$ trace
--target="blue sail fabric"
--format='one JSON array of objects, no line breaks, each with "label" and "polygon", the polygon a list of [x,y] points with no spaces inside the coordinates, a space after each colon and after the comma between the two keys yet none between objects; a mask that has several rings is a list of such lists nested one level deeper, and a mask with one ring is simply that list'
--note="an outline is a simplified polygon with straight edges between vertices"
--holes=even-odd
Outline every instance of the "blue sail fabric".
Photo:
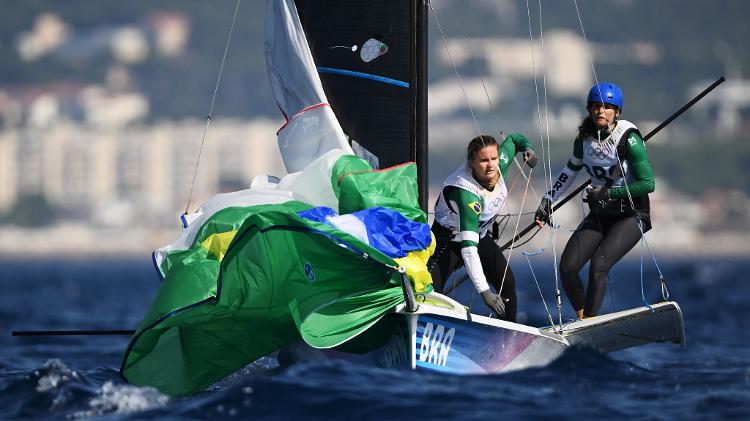
[{"label": "blue sail fabric", "polygon": [[298,215],[302,217],[313,221],[322,223],[326,223],[326,218],[335,216],[339,216],[338,215],[335,210],[329,207],[325,206],[318,206],[298,213]]},{"label": "blue sail fabric", "polygon": [[328,207],[316,207],[298,213],[301,217],[330,225],[356,236],[393,259],[404,257],[410,252],[424,250],[430,246],[432,240],[429,225],[413,221],[394,210],[382,207],[375,207],[344,215],[339,215],[332,209]]}]

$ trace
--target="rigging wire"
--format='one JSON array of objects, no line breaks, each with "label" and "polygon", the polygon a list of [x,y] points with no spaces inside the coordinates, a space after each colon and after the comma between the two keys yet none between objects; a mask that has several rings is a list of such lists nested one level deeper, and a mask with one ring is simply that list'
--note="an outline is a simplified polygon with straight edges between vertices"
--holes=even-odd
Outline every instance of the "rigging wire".
[{"label": "rigging wire", "polygon": [[[468,98],[463,82],[452,54],[447,42],[447,39],[441,25],[437,14],[430,1],[428,4],[433,15],[444,47],[451,63],[452,68],[456,76],[466,104],[470,112],[474,124],[477,131],[478,136],[482,135],[480,127],[472,106]],[[511,186],[507,194],[509,194],[513,191]],[[507,200],[503,206],[504,208],[507,204]],[[527,183],[531,181],[527,177]],[[504,135],[501,131],[504,140],[505,139]],[[484,81],[482,81],[483,85],[484,87]],[[487,91],[485,87],[485,94]]]},{"label": "rigging wire", "polygon": [[[495,122],[499,134],[503,141],[507,138],[502,128],[499,118],[487,89],[483,72],[481,71],[473,45],[472,40],[464,21],[460,6],[458,1],[455,1],[454,4],[466,39],[469,46],[470,54],[476,70],[481,82],[485,96],[489,105],[491,114]],[[516,166],[527,183],[530,183],[530,179],[526,174],[522,166],[519,162],[516,156],[514,156],[513,160]],[[538,200],[539,198],[533,186],[530,187],[533,194]]]},{"label": "rigging wire", "polygon": [[[545,182],[548,192],[552,184],[552,173],[550,147],[549,126],[549,113],[547,97],[545,58],[543,24],[541,0],[538,1],[539,17],[539,23],[541,54],[542,61],[541,69],[543,85],[544,110],[546,134],[546,144],[547,160],[545,168]],[[532,64],[532,71],[534,75],[534,81],[537,104],[537,117],[540,135],[540,141],[544,154],[545,136],[545,131],[542,127],[541,109],[540,104],[538,83],[536,73],[536,64],[534,56],[534,41],[532,28],[531,9],[529,4],[529,0],[526,0],[526,4],[529,33]],[[555,292],[559,323],[562,325],[562,306],[559,276],[557,266],[556,233],[557,229],[554,223],[554,214],[551,214],[550,219],[552,231],[553,264],[555,280]]]},{"label": "rigging wire", "polygon": [[[550,326],[555,326],[553,318],[548,306],[547,307],[546,299],[543,293],[536,276],[535,272],[531,263],[530,256],[534,256],[542,254],[548,246],[550,242],[554,237],[554,231],[551,231],[545,243],[547,244],[543,247],[535,251],[522,251],[522,253],[526,258],[530,271],[535,282],[542,302],[546,311],[548,319],[550,322]],[[532,236],[521,244],[515,247],[519,247],[527,243],[539,233],[542,229],[538,229]]]},{"label": "rigging wire", "polygon": [[[457,79],[464,98],[471,115],[478,134],[481,138],[482,134],[476,117],[470,103],[461,77],[452,54],[448,45],[446,37],[437,14],[430,1],[428,4],[433,15],[445,49],[448,56]],[[509,262],[506,260],[506,265],[501,283],[501,290],[507,273]],[[523,199],[525,201],[526,194],[530,183],[530,178],[527,178],[524,173],[524,178],[526,178],[526,187]],[[485,90],[485,94],[489,97],[482,77],[482,83]],[[473,300],[474,294],[473,292],[470,301],[470,307]],[[505,139],[504,133],[500,130],[501,136]],[[500,178],[503,179],[502,172],[500,172]],[[507,200],[503,204],[504,208],[507,204]],[[508,191],[508,195],[512,190],[512,185],[510,190]],[[518,217],[520,223],[520,213]],[[518,228],[518,222],[515,227]],[[468,39],[468,33],[466,35]],[[522,209],[518,212],[522,212]]]},{"label": "rigging wire", "polygon": [[463,82],[447,43],[447,40],[440,24],[437,14],[430,1],[428,5],[435,19],[436,24],[441,36],[444,47],[448,56],[457,79],[461,90],[470,112],[472,119],[477,130],[477,134],[481,137],[482,133],[472,107],[470,105],[467,94],[464,87]]},{"label": "rigging wire", "polygon": [[599,90],[600,97],[602,97],[600,88],[599,87],[599,81],[598,77],[593,60],[590,47],[588,42],[583,23],[580,11],[577,2],[577,0],[573,0],[574,5],[578,19],[587,54],[592,71],[595,81],[595,83]]},{"label": "rigging wire", "polygon": [[[458,78],[461,89],[468,106],[477,129],[479,131],[478,123],[474,114],[463,86],[463,84],[452,56],[448,47],[446,39],[439,22],[439,19],[432,5],[428,3],[436,21],[442,39],[455,73]],[[549,133],[548,108],[546,86],[546,75],[544,75],[545,114],[547,133],[547,138],[548,150],[549,148]],[[541,113],[539,103],[539,97],[537,81],[535,75],[535,87],[537,99],[537,107],[540,131],[540,136],[543,145],[543,135],[541,127]],[[523,202],[525,201],[531,179],[527,178],[523,175],[527,182],[522,201],[522,206],[518,216],[518,222],[520,222],[520,216],[522,213]],[[529,27],[532,50],[532,63],[533,61],[533,35],[531,35],[531,27],[530,8],[527,1],[527,13],[529,17]],[[559,295],[559,287],[557,288],[558,304],[558,311],[560,320],[560,324],[562,324],[561,315],[561,307]],[[501,290],[505,279],[509,263],[507,262],[503,278],[501,284]],[[489,101],[489,96],[486,89],[483,78],[482,79],[482,83]],[[540,12],[540,22],[541,20],[541,3],[539,4]],[[556,275],[556,285],[558,284],[557,277],[557,272]],[[515,229],[518,230],[518,224],[517,222]],[[470,40],[469,39],[469,44],[473,51]],[[544,51],[542,47],[542,54],[544,58]],[[494,115],[494,108],[491,104],[493,111],[493,117]],[[514,247],[511,244],[511,251]],[[473,293],[472,295],[471,301],[473,301]],[[550,179],[551,177],[551,169],[550,171]],[[534,74],[536,74],[535,69],[534,70]],[[497,121],[498,125],[499,127],[499,121]],[[555,267],[556,265],[556,258],[555,260]],[[501,130],[498,131],[502,134]]]},{"label": "rigging wire", "polygon": [[[545,126],[546,143],[548,152],[551,150],[550,143],[549,114],[548,97],[546,79],[546,61],[543,26],[543,17],[541,0],[538,0],[539,18],[539,36],[541,51],[541,59],[542,57],[541,68],[544,104]],[[556,297],[556,301],[558,312],[558,320],[562,326],[562,304],[559,283],[559,278],[557,256],[556,238],[557,230],[553,229],[552,241],[553,255],[553,264],[555,276]],[[550,185],[551,183],[551,154],[548,154],[550,173]],[[551,221],[554,222],[553,216],[551,216]]]},{"label": "rigging wire", "polygon": [[[456,1],[456,8],[463,31],[468,44],[474,65],[480,77],[481,83],[493,117],[497,126],[497,130],[504,141],[506,138],[495,110],[487,89],[483,74],[478,64],[471,39],[463,19],[463,15]],[[514,161],[518,167],[526,183],[522,200],[514,230],[514,238],[520,224],[520,218],[523,211],[523,208],[530,185],[530,179],[533,169],[529,170],[529,176],[528,178],[514,155]],[[458,71],[450,53],[436,14],[430,5],[444,41],[445,46],[455,71],[458,76]],[[499,294],[503,287],[509,266],[509,262],[512,255],[511,251],[505,265],[501,281]],[[464,91],[465,99],[476,124],[476,119],[468,99]],[[535,196],[536,196],[533,187],[530,187]],[[461,83],[460,77],[459,82]]]},{"label": "rigging wire", "polygon": [[[600,98],[604,98],[603,97],[600,84],[596,70],[593,62],[593,58],[589,51],[591,51],[584,28],[580,11],[576,0],[573,1],[581,30],[582,36],[583,36],[589,61],[595,81],[595,85],[598,91]],[[607,124],[607,128],[611,133],[612,127],[608,121]]]},{"label": "rigging wire", "polygon": [[203,132],[202,139],[195,167],[185,212],[186,216],[189,212],[189,208],[191,203],[197,174],[202,153],[207,134],[209,128],[218,91],[224,67],[231,41],[231,39],[237,16],[241,0],[237,0],[223,55],[220,66],[208,114],[206,120],[206,125]]},{"label": "rigging wire", "polygon": [[[644,243],[650,253],[655,266],[658,272],[661,283],[662,295],[665,300],[668,299],[669,293],[667,288],[665,279],[657,261],[654,252],[648,243],[643,230],[642,221],[638,218],[638,225],[640,232],[643,246]],[[590,51],[591,51],[588,42],[585,32],[580,11],[576,0],[573,0],[582,33],[588,54],[589,60],[597,87],[599,86],[599,81]],[[619,169],[620,169],[631,209],[635,212],[635,205],[630,191],[622,162],[620,159],[617,149],[615,149],[615,156],[617,157]],[[641,290],[644,303],[653,311],[650,306],[646,301],[643,291],[643,265],[642,261],[643,247],[641,248]]]},{"label": "rigging wire", "polygon": [[488,92],[483,75],[476,59],[476,56],[471,39],[466,28],[461,9],[458,5],[458,2],[453,2],[456,7],[457,13],[469,47],[471,56],[477,72],[480,76],[480,80],[491,111],[491,114],[495,121],[499,135],[504,140],[507,138],[501,127],[501,125]]}]

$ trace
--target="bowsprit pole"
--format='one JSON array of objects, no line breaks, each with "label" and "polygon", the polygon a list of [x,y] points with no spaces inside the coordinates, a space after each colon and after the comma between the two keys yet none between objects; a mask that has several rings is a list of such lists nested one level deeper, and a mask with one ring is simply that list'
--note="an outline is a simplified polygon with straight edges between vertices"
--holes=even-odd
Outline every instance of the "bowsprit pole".
[{"label": "bowsprit pole", "polygon": [[[672,115],[643,137],[644,142],[648,140],[682,114],[709,93],[726,80],[723,76],[701,92]],[[591,180],[587,180],[566,197],[562,199],[552,206],[552,213],[560,208],[587,187],[591,182]],[[529,232],[537,225],[533,222],[512,239],[501,246],[501,250],[505,250]]]},{"label": "bowsprit pole", "polygon": [[12,336],[96,336],[119,335],[133,335],[136,330],[120,329],[102,329],[100,330],[25,330],[17,331],[15,330],[11,332]]}]

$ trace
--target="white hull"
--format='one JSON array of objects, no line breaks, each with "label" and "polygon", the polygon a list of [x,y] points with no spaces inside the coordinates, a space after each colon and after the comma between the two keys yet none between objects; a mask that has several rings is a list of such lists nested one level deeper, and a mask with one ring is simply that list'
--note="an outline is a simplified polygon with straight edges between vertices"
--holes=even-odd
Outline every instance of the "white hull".
[{"label": "white hull", "polygon": [[569,348],[580,346],[593,348],[603,352],[610,352],[650,343],[672,342],[680,344],[684,343],[684,332],[682,315],[678,305],[672,301],[652,305],[653,313],[647,306],[600,316],[559,326],[540,328],[508,322],[468,313],[460,303],[439,294],[432,294],[428,303],[421,303],[416,312],[408,313],[401,304],[395,314],[387,316],[396,327],[390,338],[376,350],[363,354],[355,354],[329,349],[314,349],[301,342],[280,351],[278,360],[283,363],[321,359],[344,359],[386,368],[401,368],[465,374],[499,373],[544,366],[555,360]]},{"label": "white hull", "polygon": [[544,330],[557,332],[567,339],[571,346],[579,346],[593,348],[606,353],[651,343],[667,343],[684,344],[684,324],[681,310],[677,303],[672,301],[655,304],[650,307],[641,307],[589,318],[564,325],[561,330],[557,327],[551,327]]}]

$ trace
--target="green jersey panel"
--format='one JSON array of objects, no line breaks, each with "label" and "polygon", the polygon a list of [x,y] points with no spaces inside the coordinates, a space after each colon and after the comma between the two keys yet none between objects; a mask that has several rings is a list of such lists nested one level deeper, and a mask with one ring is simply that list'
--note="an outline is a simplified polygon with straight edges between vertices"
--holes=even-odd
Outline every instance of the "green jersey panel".
[{"label": "green jersey panel", "polygon": [[[631,132],[627,138],[625,148],[625,158],[629,164],[629,168],[634,181],[629,183],[627,187],[630,191],[631,197],[642,197],[655,190],[655,183],[651,166],[644,142],[637,132]],[[628,197],[626,187],[614,187],[610,189],[609,194],[611,199],[623,199]]]},{"label": "green jersey panel", "polygon": [[[450,205],[454,207],[459,216],[459,232],[465,232],[467,231],[479,233],[479,222],[483,207],[482,206],[483,201],[480,197],[467,190],[458,187],[448,186],[444,192],[446,200]],[[478,242],[468,240],[464,240],[460,242],[461,247],[477,246]]]}]

